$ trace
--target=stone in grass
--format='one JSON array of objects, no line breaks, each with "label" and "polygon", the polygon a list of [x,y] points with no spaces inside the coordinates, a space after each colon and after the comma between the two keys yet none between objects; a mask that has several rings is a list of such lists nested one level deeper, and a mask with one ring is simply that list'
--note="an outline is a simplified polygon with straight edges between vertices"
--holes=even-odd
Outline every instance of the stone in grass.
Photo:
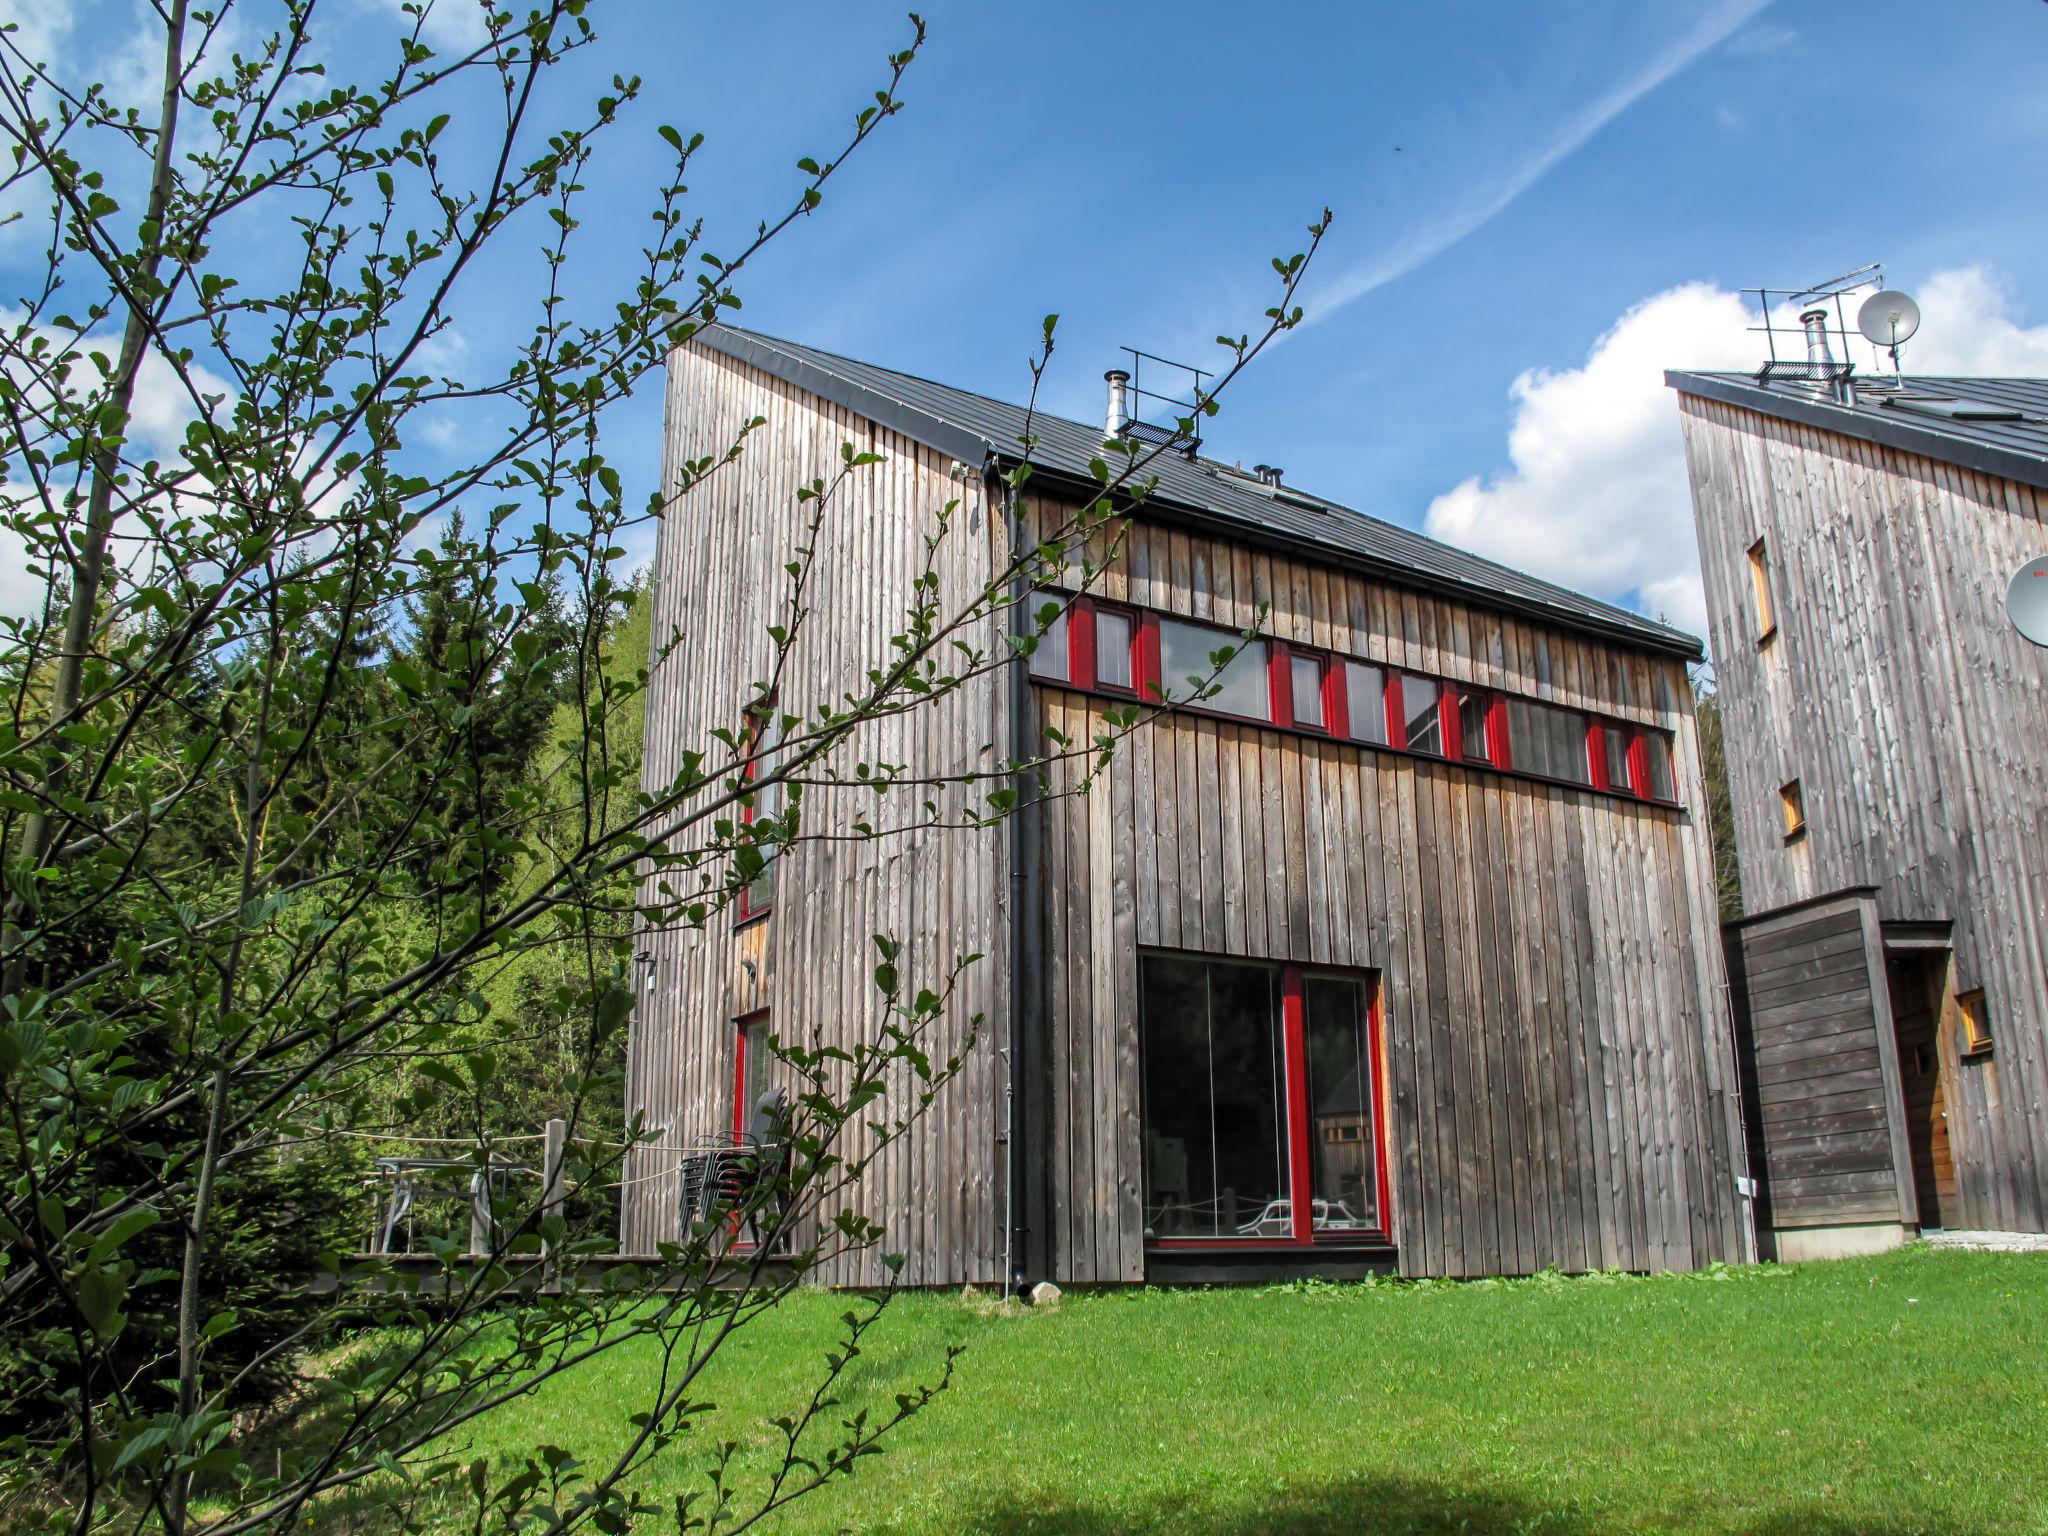
[{"label": "stone in grass", "polygon": [[1028,1292],[1026,1299],[1033,1308],[1057,1308],[1063,1294],[1058,1286],[1049,1281],[1042,1281],[1032,1286]]}]

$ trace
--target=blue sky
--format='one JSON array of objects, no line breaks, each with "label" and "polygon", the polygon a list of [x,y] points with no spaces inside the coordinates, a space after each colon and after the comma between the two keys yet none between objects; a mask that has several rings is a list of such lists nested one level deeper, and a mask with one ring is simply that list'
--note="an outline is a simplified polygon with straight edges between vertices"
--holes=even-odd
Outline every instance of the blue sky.
[{"label": "blue sky", "polygon": [[[1040,315],[1063,315],[1049,404],[1088,420],[1100,416],[1101,375],[1127,343],[1202,364],[1215,356],[1214,334],[1252,328],[1273,287],[1267,257],[1301,248],[1303,226],[1327,202],[1337,221],[1303,297],[1314,323],[1270,354],[1233,394],[1207,440],[1219,457],[1283,464],[1291,482],[1693,625],[1700,619],[1673,408],[1657,376],[1664,364],[1733,366],[1749,359],[1728,289],[1808,283],[1875,259],[1928,303],[1928,334],[1907,366],[2048,371],[2048,254],[2037,186],[2048,134],[2048,7],[2039,0],[1871,0],[1852,8],[1795,0],[1581,0],[1577,3],[1008,5],[931,0],[931,41],[904,88],[909,106],[836,182],[824,208],[764,258],[745,283],[743,324],[1000,396],[1021,397]],[[715,8],[631,0],[592,11],[650,87],[637,144],[662,120],[710,135],[692,182],[715,249],[730,249],[796,187],[794,159],[831,148],[909,30],[894,6],[798,2]],[[635,151],[608,164],[584,216],[639,235],[654,156]],[[609,452],[654,483],[659,403],[650,393],[609,423]],[[96,17],[118,23],[124,0],[97,0]],[[397,0],[343,0],[386,16]]]},{"label": "blue sky", "polygon": [[[1573,370],[1632,307],[1682,285],[1806,284],[1877,259],[1909,289],[1939,273],[1981,269],[1970,326],[2048,318],[2048,241],[2034,182],[2048,141],[2048,7],[2035,0],[1905,3],[1498,4],[998,6],[940,1],[927,8],[932,38],[905,91],[910,104],[813,223],[758,270],[747,289],[746,324],[997,395],[1017,396],[1039,315],[1063,315],[1051,403],[1085,419],[1100,413],[1100,375],[1126,343],[1200,363],[1268,303],[1267,256],[1299,248],[1301,227],[1326,202],[1338,218],[1304,297],[1314,321],[1244,380],[1208,438],[1220,456],[1284,464],[1290,479],[1383,517],[1422,527],[1434,501],[1465,481],[1512,476],[1513,382],[1530,370]],[[848,5],[759,5],[726,34],[717,68],[688,72],[674,109],[715,133],[698,182],[714,208],[777,184],[782,166],[835,131],[875,52],[902,35],[891,11]],[[1692,564],[1681,504],[1656,508],[1657,543],[1679,545],[1663,573],[1652,550],[1626,571],[1556,557],[1550,573],[1698,622],[1681,591]],[[1664,362],[1730,365],[1725,335],[1693,346],[1680,322]],[[1659,401],[1666,493],[1677,428],[1654,367],[1635,368]],[[1575,541],[1568,508],[1544,508],[1554,536]]]}]

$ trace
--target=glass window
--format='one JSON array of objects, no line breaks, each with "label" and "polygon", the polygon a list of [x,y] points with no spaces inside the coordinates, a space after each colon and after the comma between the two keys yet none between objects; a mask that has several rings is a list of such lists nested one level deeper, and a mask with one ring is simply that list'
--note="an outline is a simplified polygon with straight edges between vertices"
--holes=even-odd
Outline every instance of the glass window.
[{"label": "glass window", "polygon": [[770,1032],[768,1015],[761,1014],[741,1021],[738,1026],[738,1060],[735,1078],[734,1132],[738,1137],[754,1134],[757,1108],[763,1095],[769,1090],[774,1057],[769,1042]]},{"label": "glass window", "polygon": [[1405,730],[1405,744],[1412,751],[1441,755],[1442,745],[1440,716],[1441,686],[1434,680],[1408,674],[1393,674],[1389,686],[1398,688]]},{"label": "glass window", "polygon": [[1628,762],[1631,733],[1627,727],[1611,723],[1602,727],[1601,736],[1608,787],[1618,792],[1633,793],[1633,785]]},{"label": "glass window", "polygon": [[1458,695],[1460,751],[1465,762],[1491,763],[1493,759],[1487,729],[1492,697],[1480,691],[1459,688]]},{"label": "glass window", "polygon": [[[1065,684],[1070,678],[1067,611],[1060,608],[1040,637],[1029,663],[1032,675]],[[1044,608],[1057,606],[1058,599],[1049,599],[1034,609],[1032,616],[1033,628],[1044,622]]]},{"label": "glass window", "polygon": [[1095,614],[1095,657],[1096,681],[1099,686],[1121,689],[1132,688],[1132,658],[1135,627],[1131,616],[1121,611],[1098,609]]},{"label": "glass window", "polygon": [[1781,806],[1785,827],[1785,839],[1789,841],[1803,834],[1806,824],[1803,806],[1803,794],[1799,780],[1792,780],[1781,787]]},{"label": "glass window", "polygon": [[1373,1122],[1372,1074],[1368,1054],[1367,1015],[1368,1000],[1365,984],[1355,979],[1312,975],[1302,980],[1307,1065],[1314,1232],[1358,1232],[1379,1228],[1375,1151],[1378,1141]]},{"label": "glass window", "polygon": [[1385,675],[1380,667],[1348,660],[1344,664],[1350,736],[1355,740],[1381,744],[1386,743]]},{"label": "glass window", "polygon": [[[1262,640],[1244,641],[1236,635],[1163,617],[1159,622],[1160,684],[1171,697],[1222,712],[1258,720],[1271,720],[1271,703],[1267,669],[1267,644]],[[1193,693],[1212,683],[1216,690],[1197,700]],[[1233,651],[1218,673],[1217,655]]]},{"label": "glass window", "polygon": [[1677,799],[1670,741],[1661,731],[1645,730],[1639,733],[1643,744],[1647,773],[1647,791],[1650,797],[1660,801],[1673,802]]},{"label": "glass window", "polygon": [[1957,1042],[1959,1053],[1967,1057],[1985,1054],[1992,1050],[1994,1042],[1987,1012],[1985,991],[1981,988],[1959,994],[1957,1000],[1959,1023]]},{"label": "glass window", "polygon": [[1296,725],[1320,728],[1324,725],[1323,694],[1324,665],[1317,657],[1294,655],[1289,657],[1290,681],[1294,721]]},{"label": "glass window", "polygon": [[1752,580],[1757,638],[1760,643],[1775,634],[1776,625],[1770,580],[1768,551],[1764,540],[1759,539],[1747,552]]},{"label": "glass window", "polygon": [[[742,892],[741,918],[764,913],[772,904],[775,886],[775,859],[780,846],[774,841],[764,839],[755,844],[763,862],[759,871]],[[787,733],[787,724],[778,712],[771,711],[772,721],[756,717],[754,729],[758,739],[765,732],[772,731],[775,744],[764,749],[752,761],[748,774],[750,780],[759,781],[767,778],[777,770],[782,743]],[[749,827],[780,816],[785,808],[785,789],[780,781],[763,784],[751,793],[751,805],[745,808],[743,820]]]},{"label": "glass window", "polygon": [[1581,785],[1591,784],[1585,715],[1529,700],[1512,698],[1506,701],[1511,759],[1517,769]]},{"label": "glass window", "polygon": [[1148,954],[1140,959],[1145,1139],[1145,1205],[1148,1236],[1289,1236],[1292,1222],[1286,1206],[1287,1164],[1278,971],[1270,967]]}]

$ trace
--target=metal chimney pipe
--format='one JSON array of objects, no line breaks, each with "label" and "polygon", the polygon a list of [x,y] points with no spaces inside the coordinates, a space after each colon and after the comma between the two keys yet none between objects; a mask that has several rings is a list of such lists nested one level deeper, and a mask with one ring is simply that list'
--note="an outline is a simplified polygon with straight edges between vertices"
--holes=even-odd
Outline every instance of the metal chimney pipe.
[{"label": "metal chimney pipe", "polygon": [[1824,308],[1817,307],[1803,312],[1799,317],[1807,339],[1809,364],[1822,365],[1831,369],[1835,364],[1830,349],[1826,327],[1829,312]]},{"label": "metal chimney pipe", "polygon": [[1129,372],[1119,369],[1111,369],[1104,376],[1108,386],[1105,425],[1105,438],[1120,440],[1130,419],[1127,407],[1127,389],[1130,379]]}]

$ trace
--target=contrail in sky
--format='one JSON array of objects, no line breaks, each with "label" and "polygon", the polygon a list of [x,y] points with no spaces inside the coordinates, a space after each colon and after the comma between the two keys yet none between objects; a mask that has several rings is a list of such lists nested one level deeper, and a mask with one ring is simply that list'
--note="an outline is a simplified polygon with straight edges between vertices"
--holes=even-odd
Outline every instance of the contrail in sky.
[{"label": "contrail in sky", "polygon": [[1457,205],[1411,229],[1391,247],[1339,275],[1308,301],[1304,326],[1326,319],[1353,301],[1417,269],[1492,220],[1526,190],[1581,147],[1606,124],[1754,18],[1771,0],[1723,0],[1615,87],[1570,115],[1549,139],[1499,177],[1471,188]]}]

